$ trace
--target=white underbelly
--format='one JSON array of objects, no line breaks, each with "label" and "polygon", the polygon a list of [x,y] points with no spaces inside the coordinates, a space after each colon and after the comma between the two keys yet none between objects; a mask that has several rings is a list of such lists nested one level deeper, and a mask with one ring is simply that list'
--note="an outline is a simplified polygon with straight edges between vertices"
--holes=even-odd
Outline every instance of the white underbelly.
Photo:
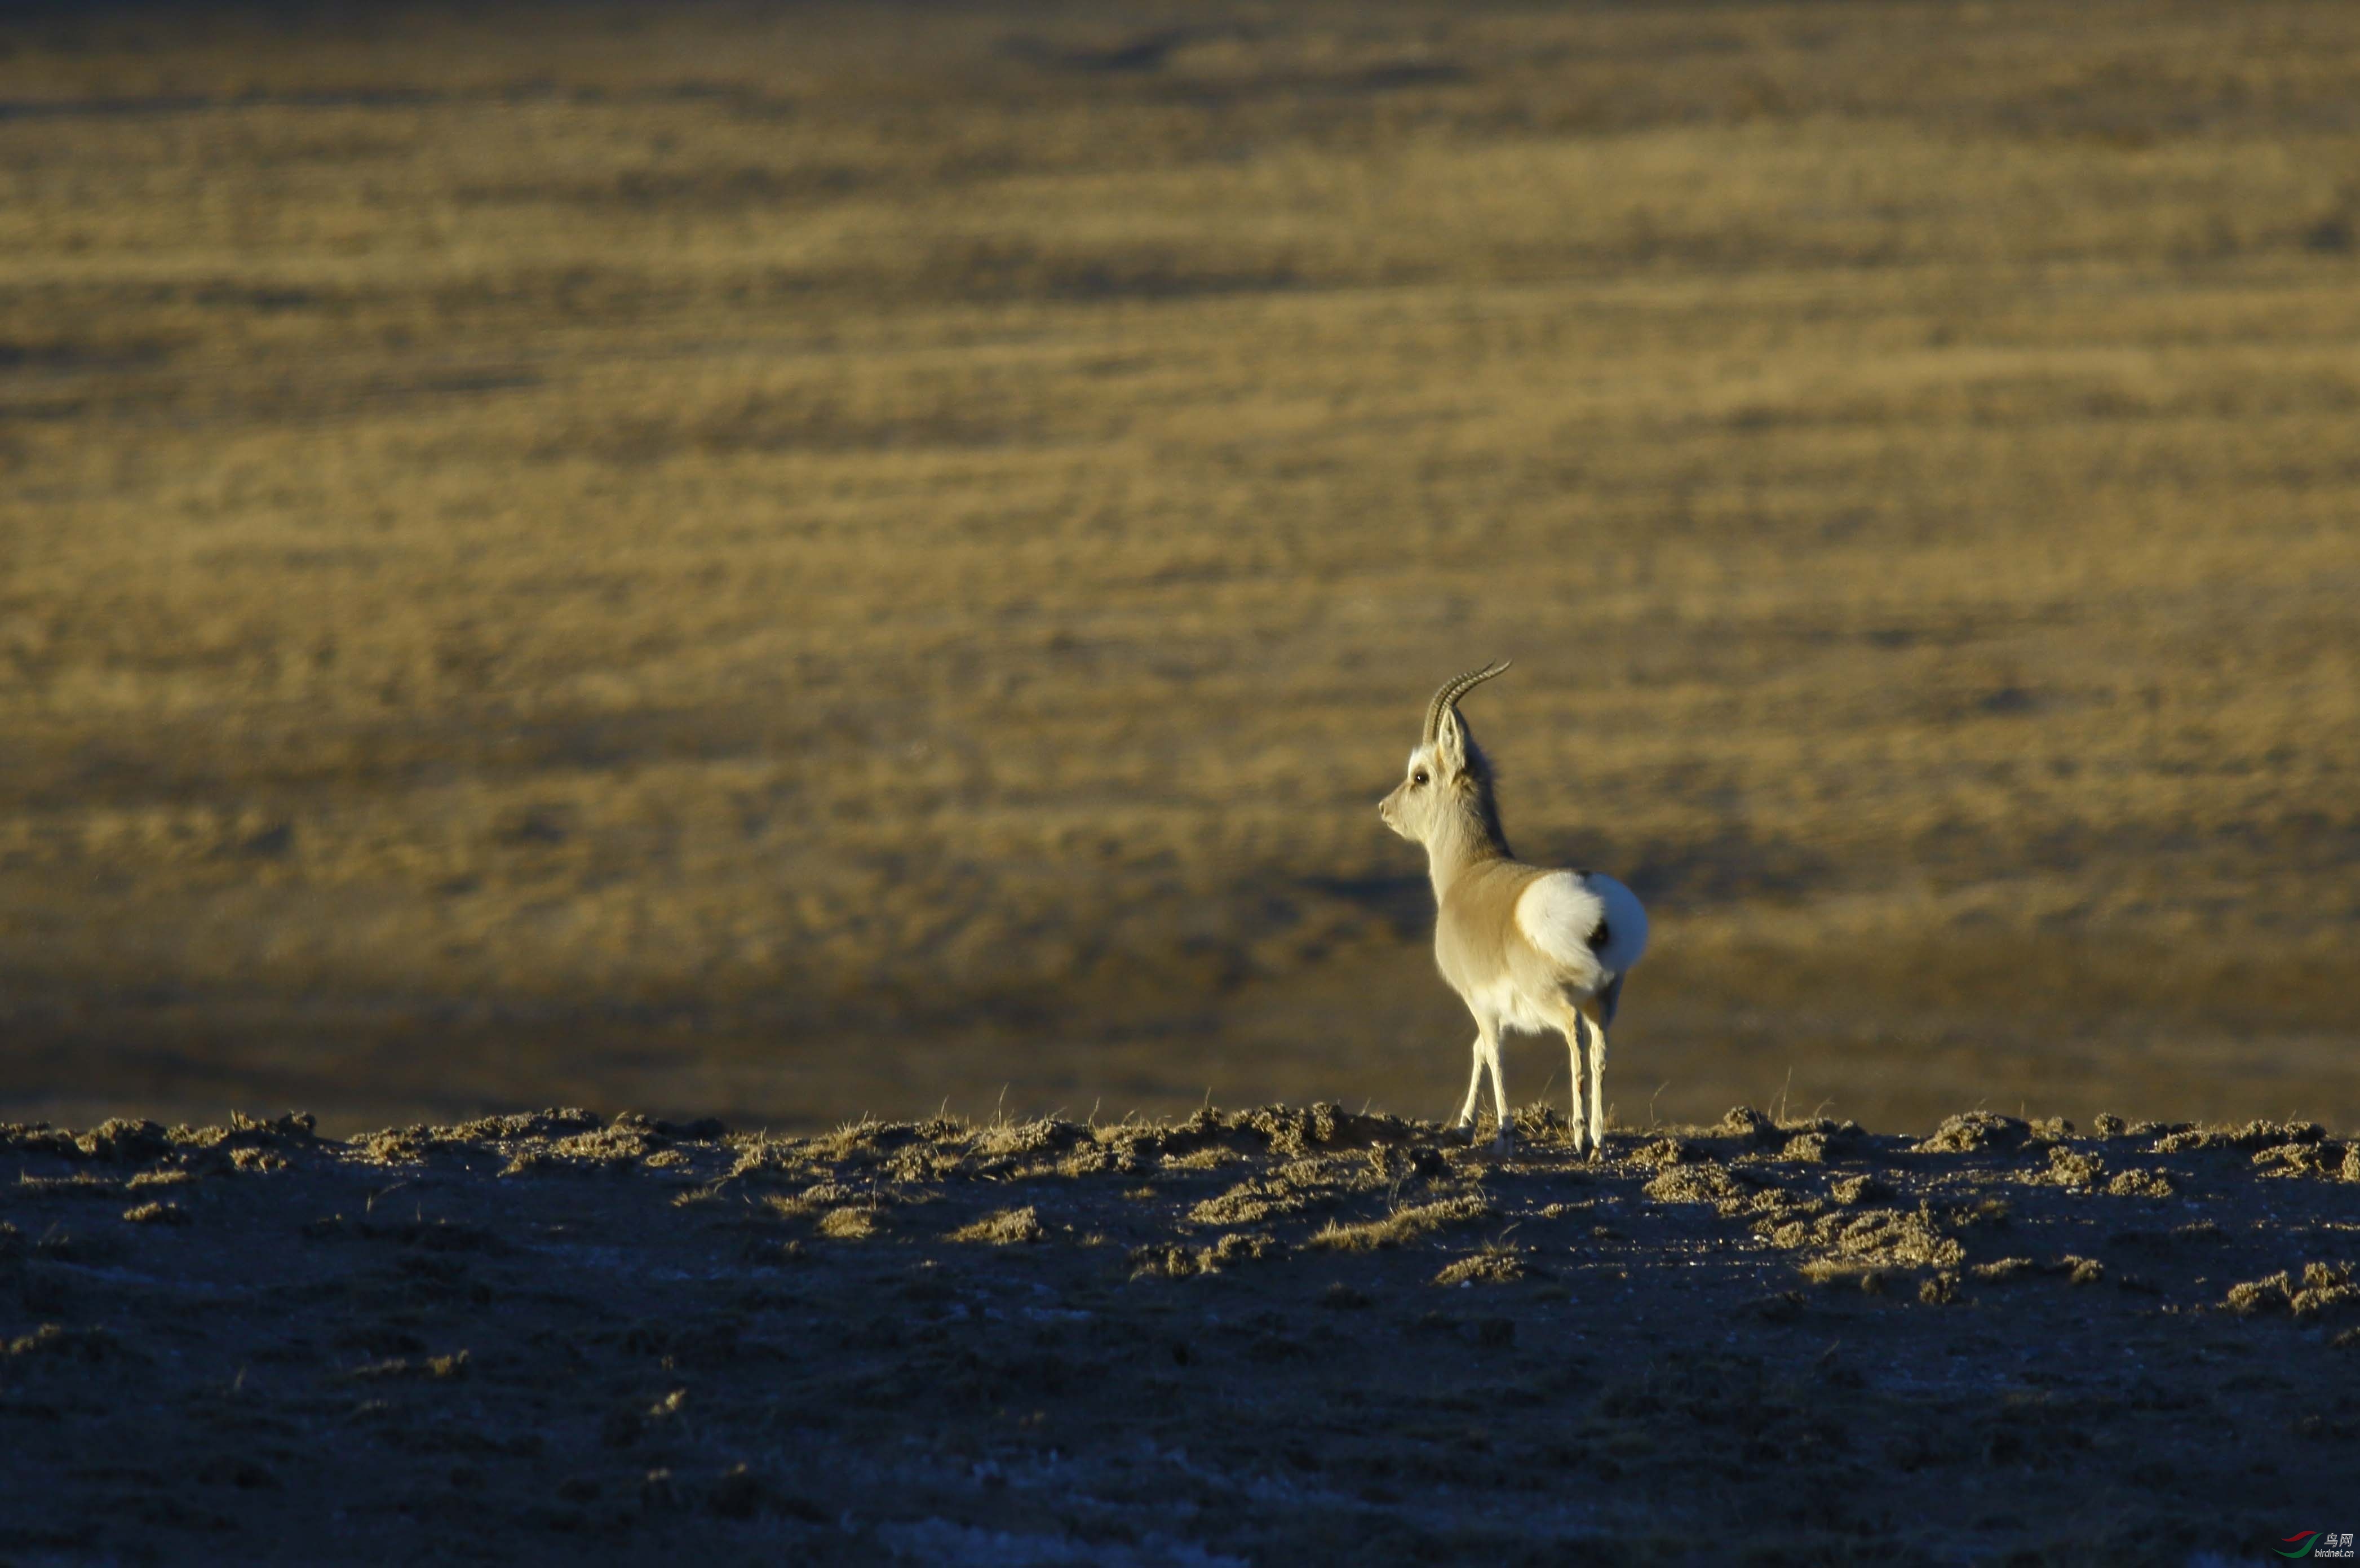
[{"label": "white underbelly", "polygon": [[1473,1013],[1495,1018],[1502,1029],[1536,1033],[1554,1031],[1559,1028],[1556,1008],[1564,1006],[1561,997],[1533,997],[1511,981],[1502,981],[1470,993],[1466,998]]}]

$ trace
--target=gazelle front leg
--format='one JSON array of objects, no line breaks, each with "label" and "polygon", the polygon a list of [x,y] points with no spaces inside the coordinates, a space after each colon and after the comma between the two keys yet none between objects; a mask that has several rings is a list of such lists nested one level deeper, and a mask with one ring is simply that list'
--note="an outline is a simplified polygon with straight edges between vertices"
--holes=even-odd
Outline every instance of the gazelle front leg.
[{"label": "gazelle front leg", "polygon": [[1454,1128],[1456,1132],[1471,1137],[1486,1064],[1485,1036],[1480,1031],[1471,1047],[1472,1069],[1467,1094]]},{"label": "gazelle front leg", "polygon": [[1503,1156],[1509,1149],[1512,1116],[1505,1089],[1499,1029],[1495,1024],[1490,1024],[1483,1030],[1482,1043],[1490,1064],[1497,1124],[1494,1143],[1494,1152]]}]

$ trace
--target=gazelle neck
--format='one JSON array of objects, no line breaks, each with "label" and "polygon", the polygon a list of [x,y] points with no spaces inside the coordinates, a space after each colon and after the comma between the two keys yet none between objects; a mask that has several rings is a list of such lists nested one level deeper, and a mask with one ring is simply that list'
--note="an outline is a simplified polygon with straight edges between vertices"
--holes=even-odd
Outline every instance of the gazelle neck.
[{"label": "gazelle neck", "polygon": [[1495,811],[1481,810],[1475,813],[1452,813],[1427,842],[1430,879],[1438,903],[1466,871],[1483,863],[1510,858],[1510,851],[1498,824]]}]

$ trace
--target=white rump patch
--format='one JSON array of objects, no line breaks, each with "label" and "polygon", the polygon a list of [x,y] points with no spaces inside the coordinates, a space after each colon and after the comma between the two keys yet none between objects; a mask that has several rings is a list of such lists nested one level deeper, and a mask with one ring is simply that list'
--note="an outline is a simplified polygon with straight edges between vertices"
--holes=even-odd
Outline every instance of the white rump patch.
[{"label": "white rump patch", "polygon": [[[1637,898],[1613,878],[1594,874],[1586,877],[1570,872],[1554,872],[1535,880],[1520,895],[1515,910],[1516,924],[1527,942],[1563,968],[1569,982],[1586,990],[1599,986],[1634,965],[1645,947],[1647,921]],[[1603,923],[1608,940],[1596,949],[1590,943]]]},{"label": "white rump patch", "polygon": [[1613,975],[1626,974],[1642,957],[1648,942],[1648,922],[1642,903],[1631,890],[1611,877],[1594,873],[1586,877],[1589,889],[1602,902],[1611,939],[1597,953],[1599,963]]},{"label": "white rump patch", "polygon": [[1533,881],[1518,898],[1515,911],[1517,927],[1532,945],[1567,971],[1567,977],[1585,989],[1596,982],[1595,973],[1601,966],[1589,940],[1607,913],[1601,900],[1572,872],[1554,872]]}]

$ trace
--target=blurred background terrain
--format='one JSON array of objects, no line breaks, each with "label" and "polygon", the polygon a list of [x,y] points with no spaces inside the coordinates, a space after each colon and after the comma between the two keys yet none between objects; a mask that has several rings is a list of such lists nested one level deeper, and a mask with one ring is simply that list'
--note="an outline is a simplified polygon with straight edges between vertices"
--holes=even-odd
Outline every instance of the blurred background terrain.
[{"label": "blurred background terrain", "polygon": [[[1778,1100],[1903,1127],[1959,1109],[2360,1121],[2351,966],[2360,865],[2360,7],[2250,5],[815,6],[93,7],[0,17],[0,1116],[70,1119],[307,1105],[335,1127],[564,1101],[808,1126],[867,1112],[1126,1111],[1292,1097],[1446,1114],[1472,1031],[1430,966],[1423,861],[1375,820],[1437,681],[1496,656],[1517,669],[1468,701],[1520,852],[1621,874],[1655,909],[1657,947],[1628,994],[1609,1089],[1625,1126]],[[1558,1049],[1511,1048],[1515,1097],[1567,1094]]]}]

